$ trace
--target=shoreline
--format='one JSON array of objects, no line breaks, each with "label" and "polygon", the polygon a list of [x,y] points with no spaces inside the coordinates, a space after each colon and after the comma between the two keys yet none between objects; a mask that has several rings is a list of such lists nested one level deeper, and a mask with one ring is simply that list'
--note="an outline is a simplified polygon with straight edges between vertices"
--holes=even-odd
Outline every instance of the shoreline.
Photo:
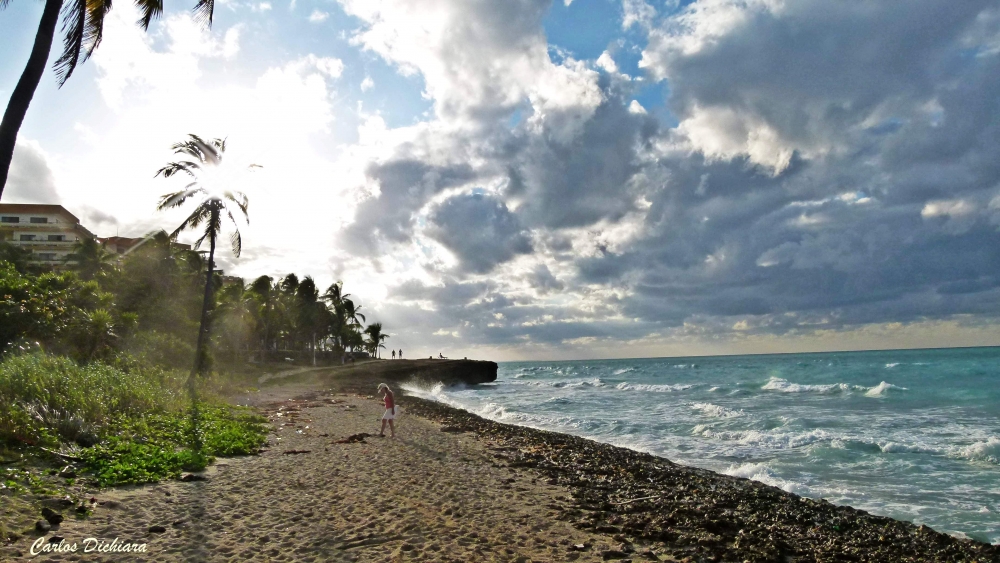
[{"label": "shoreline", "polygon": [[[381,362],[350,369],[317,370],[295,375],[232,400],[253,406],[270,419],[269,443],[260,455],[220,459],[195,480],[96,490],[93,514],[80,521],[69,517],[47,534],[27,532],[16,543],[0,547],[0,557],[28,558],[33,542],[82,542],[85,538],[147,545],[147,550],[128,557],[147,561],[518,561],[636,561],[790,563],[842,561],[887,562],[1000,562],[1000,547],[939,533],[930,528],[798,496],[758,482],[673,463],[667,459],[570,435],[491,421],[449,405],[402,394],[402,378],[391,377],[402,411],[396,440],[376,437],[382,404],[371,394],[390,368],[394,375],[400,366]],[[45,561],[120,561],[97,554],[44,553],[32,558]]]},{"label": "shoreline", "polygon": [[530,468],[544,474],[551,483],[572,489],[576,506],[571,512],[575,525],[634,541],[651,542],[674,556],[711,561],[1000,561],[1000,546],[942,533],[927,526],[871,514],[862,510],[797,495],[760,482],[672,462],[666,458],[563,433],[497,422],[443,403],[408,395],[406,400],[411,412],[440,422],[456,432],[468,432],[508,444],[509,451],[499,455],[511,467]]}]

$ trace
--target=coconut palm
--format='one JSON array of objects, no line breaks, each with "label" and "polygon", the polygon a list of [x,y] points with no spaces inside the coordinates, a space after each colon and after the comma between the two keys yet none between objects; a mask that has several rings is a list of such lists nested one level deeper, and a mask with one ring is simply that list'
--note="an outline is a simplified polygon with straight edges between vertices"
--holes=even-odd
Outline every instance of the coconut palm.
[{"label": "coconut palm", "polygon": [[349,325],[356,327],[360,327],[362,322],[366,322],[366,318],[364,314],[360,313],[361,305],[355,305],[353,301],[349,299],[344,299],[343,302],[344,311]]},{"label": "coconut palm", "polygon": [[335,306],[341,303],[345,298],[349,297],[350,294],[343,293],[343,282],[338,280],[338,281],[328,287],[325,293],[320,298],[329,302],[331,306]]},{"label": "coconut palm", "polygon": [[229,218],[235,229],[230,239],[233,253],[238,257],[241,251],[242,242],[237,223],[229,204],[234,204],[247,222],[248,198],[243,192],[221,189],[217,186],[206,185],[206,177],[210,177],[214,169],[221,165],[226,145],[225,141],[220,139],[205,141],[195,135],[189,135],[189,139],[171,146],[175,153],[185,155],[190,159],[169,163],[155,173],[168,178],[179,173],[187,174],[192,180],[184,189],[162,196],[158,206],[158,210],[180,207],[188,200],[195,197],[203,198],[194,210],[170,236],[175,237],[184,230],[203,228],[202,234],[193,246],[198,249],[206,240],[210,243],[203,301],[197,343],[195,363],[188,381],[189,388],[193,398],[195,376],[203,374],[207,363],[207,342],[209,327],[209,313],[212,300],[214,261],[217,240],[222,229],[223,214]]},{"label": "coconut palm", "polygon": [[[63,53],[53,64],[59,88],[67,81],[79,64],[87,60],[102,41],[104,20],[112,5],[112,0],[45,0],[43,12],[27,64],[11,95],[0,125],[0,198],[6,182],[18,133],[44,70],[54,38],[60,12],[66,2],[63,21]],[[141,15],[136,24],[145,31],[153,19],[162,14],[162,0],[135,0]],[[214,9],[214,0],[199,0],[194,9],[197,18],[211,26]],[[0,0],[0,9],[5,8],[11,0]]]},{"label": "coconut palm", "polygon": [[383,349],[386,347],[382,344],[388,337],[388,335],[382,333],[382,323],[376,322],[368,326],[363,332],[369,336],[368,344],[370,352],[373,357],[379,357],[379,349]]}]

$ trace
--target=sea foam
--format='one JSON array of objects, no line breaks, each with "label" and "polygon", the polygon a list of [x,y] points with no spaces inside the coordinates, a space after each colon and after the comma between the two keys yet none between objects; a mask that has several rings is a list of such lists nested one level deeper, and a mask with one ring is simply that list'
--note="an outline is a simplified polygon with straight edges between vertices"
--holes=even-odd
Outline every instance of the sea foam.
[{"label": "sea foam", "polygon": [[984,441],[979,441],[967,446],[958,447],[954,451],[956,456],[975,461],[987,461],[996,464],[1000,464],[1000,438],[996,437],[990,437]]},{"label": "sea foam", "polygon": [[819,393],[823,394],[842,393],[849,393],[853,391],[864,392],[865,396],[874,398],[883,397],[891,390],[904,391],[908,389],[883,381],[872,387],[867,387],[860,385],[853,385],[845,383],[817,384],[802,384],[794,383],[782,378],[772,376],[766,384],[761,387],[762,390],[776,391],[786,393]]},{"label": "sea foam", "polygon": [[674,392],[686,390],[695,386],[691,384],[631,384],[627,382],[622,382],[614,387],[619,390],[632,391],[661,392]]},{"label": "sea foam", "polygon": [[731,418],[744,416],[744,412],[742,409],[736,410],[710,403],[695,403],[691,405],[691,407],[706,416],[717,418]]}]

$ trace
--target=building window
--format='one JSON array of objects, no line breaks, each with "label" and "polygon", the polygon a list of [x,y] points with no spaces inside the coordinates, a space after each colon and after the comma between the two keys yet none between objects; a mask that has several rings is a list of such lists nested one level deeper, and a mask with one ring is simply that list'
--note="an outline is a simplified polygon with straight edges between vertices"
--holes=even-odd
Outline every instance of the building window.
[{"label": "building window", "polygon": [[41,224],[48,223],[48,218],[44,217],[31,217],[30,219],[30,223],[37,224]]},{"label": "building window", "polygon": [[31,241],[35,240],[35,235],[25,234],[21,234],[19,240],[22,241]]},{"label": "building window", "polygon": [[48,235],[47,239],[48,241],[63,242],[65,241],[65,235]]},{"label": "building window", "polygon": [[19,223],[19,217],[15,216],[4,216],[0,217],[0,223],[12,223],[14,224]]},{"label": "building window", "polygon": [[39,253],[35,255],[39,261],[55,261],[56,257],[55,253]]}]

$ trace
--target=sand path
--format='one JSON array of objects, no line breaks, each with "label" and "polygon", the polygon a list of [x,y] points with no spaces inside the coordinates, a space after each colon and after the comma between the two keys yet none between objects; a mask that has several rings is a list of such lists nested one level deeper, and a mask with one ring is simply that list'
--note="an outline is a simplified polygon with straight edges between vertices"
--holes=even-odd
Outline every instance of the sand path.
[{"label": "sand path", "polygon": [[[259,456],[221,460],[206,472],[207,481],[165,483],[126,490],[110,490],[96,496],[102,503],[86,521],[68,520],[51,534],[79,544],[76,554],[37,554],[38,561],[456,561],[600,561],[602,551],[616,547],[611,537],[579,530],[560,518],[560,507],[569,505],[568,490],[539,481],[533,473],[499,466],[488,441],[471,435],[442,432],[439,424],[403,413],[397,439],[370,437],[363,443],[338,444],[334,441],[363,432],[376,434],[382,406],[372,398],[321,392],[289,401],[273,391],[261,407],[275,425],[267,451]],[[147,553],[117,554],[82,553],[84,539],[90,537],[146,544]],[[164,532],[149,531],[153,526],[163,526]],[[580,543],[588,547],[582,552],[573,548]],[[294,449],[310,453],[285,454]]]}]

